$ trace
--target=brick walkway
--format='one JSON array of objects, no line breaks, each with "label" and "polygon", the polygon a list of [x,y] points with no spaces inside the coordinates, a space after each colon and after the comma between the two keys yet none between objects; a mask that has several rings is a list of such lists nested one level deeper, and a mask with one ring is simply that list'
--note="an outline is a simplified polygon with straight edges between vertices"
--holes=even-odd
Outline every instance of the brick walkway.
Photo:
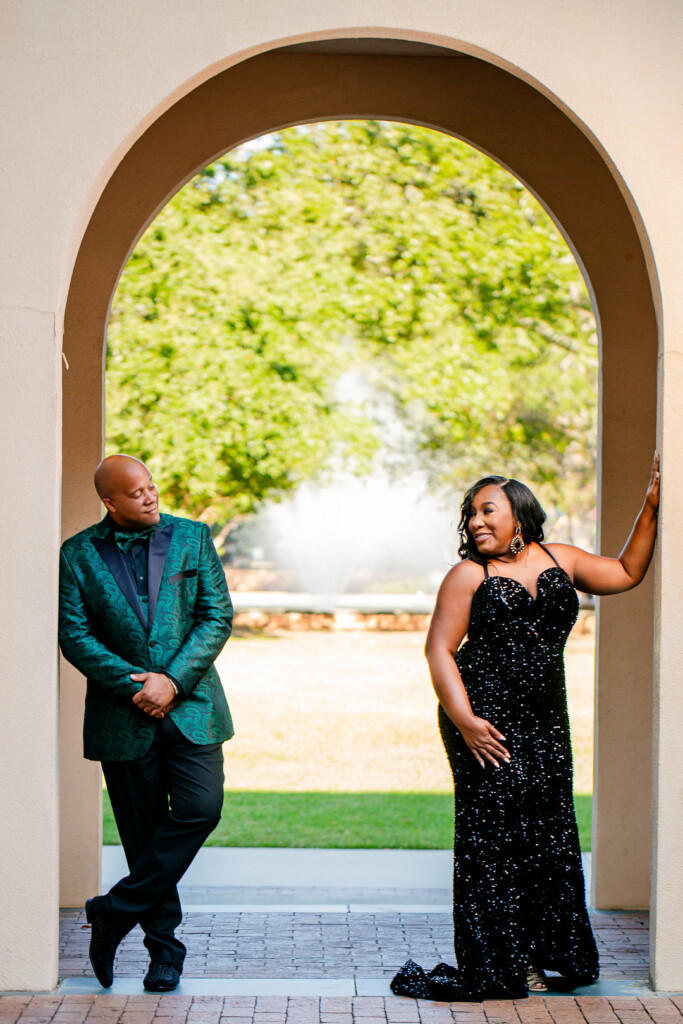
[{"label": "brick walkway", "polygon": [[535,998],[512,1002],[489,1001],[482,1004],[450,1004],[398,998],[348,997],[299,998],[291,997],[196,997],[172,995],[113,996],[104,995],[41,996],[0,996],[0,1024],[158,1024],[452,1024],[623,1024],[681,1024],[683,1016],[683,999],[566,997],[549,999]]},{"label": "brick walkway", "polygon": [[[218,907],[212,913],[187,911],[178,934],[189,948],[183,978],[390,978],[409,957],[429,968],[440,961],[453,962],[452,921],[449,913],[384,910],[370,913],[360,909],[343,913],[324,911],[262,909],[248,912]],[[648,947],[647,915],[632,913],[599,913],[591,916],[600,951],[602,979],[646,980]],[[66,911],[61,914],[60,955],[60,977],[90,977],[92,973],[88,960],[89,928],[82,912]],[[116,961],[116,977],[139,977],[146,958],[141,931],[137,928],[122,942]]]},{"label": "brick walkway", "polygon": [[[450,1004],[384,996],[190,995],[58,994],[46,996],[10,995],[0,997],[0,1024],[322,1024],[582,1024],[683,1024],[683,999],[640,995],[614,998],[586,996],[532,997],[526,1000]],[[203,979],[203,987],[228,977],[258,992],[259,979],[290,979],[306,991],[307,979],[317,979],[312,985],[355,977],[384,985],[399,965],[410,955],[428,967],[442,958],[452,961],[450,915],[438,910],[397,909],[389,904],[382,908],[345,907],[344,911],[302,907],[296,909],[215,906],[211,912],[189,907],[180,932],[189,949],[183,979]],[[601,953],[602,979],[645,979],[647,975],[647,919],[645,915],[600,913],[591,917]],[[81,912],[65,911],[61,916],[61,978],[91,978],[87,955],[90,931]],[[117,959],[116,976],[139,984],[147,960],[138,929],[124,941]]]}]

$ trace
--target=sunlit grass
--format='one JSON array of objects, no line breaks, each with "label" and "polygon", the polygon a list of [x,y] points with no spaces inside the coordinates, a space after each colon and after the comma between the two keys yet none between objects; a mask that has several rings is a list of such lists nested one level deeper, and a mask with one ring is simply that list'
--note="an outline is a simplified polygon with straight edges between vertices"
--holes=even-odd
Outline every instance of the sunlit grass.
[{"label": "sunlit grass", "polygon": [[[326,793],[322,792],[290,793],[247,791],[227,791],[221,823],[205,845],[232,847],[286,847],[398,849],[450,849],[453,837],[453,794],[415,793]],[[590,851],[590,795],[577,795],[575,799],[582,849]],[[104,797],[104,842],[109,845],[119,843],[106,791]]]}]

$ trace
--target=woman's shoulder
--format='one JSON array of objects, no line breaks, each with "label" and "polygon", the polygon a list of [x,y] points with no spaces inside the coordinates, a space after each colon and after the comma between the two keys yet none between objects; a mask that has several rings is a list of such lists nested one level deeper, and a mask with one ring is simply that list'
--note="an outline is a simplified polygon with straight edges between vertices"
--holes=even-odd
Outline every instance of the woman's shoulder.
[{"label": "woman's shoulder", "polygon": [[453,566],[446,575],[442,583],[442,589],[455,590],[468,590],[473,594],[485,577],[484,566],[471,559],[464,559]]},{"label": "woman's shoulder", "polygon": [[563,543],[546,543],[541,546],[556,560],[560,567],[564,569],[571,577],[577,554],[581,554],[581,549],[569,544]]},{"label": "woman's shoulder", "polygon": [[464,614],[466,619],[469,617],[469,608],[476,592],[483,582],[485,575],[483,566],[472,560],[465,559],[452,567],[446,575],[440,586],[436,601],[435,612],[435,617]]}]

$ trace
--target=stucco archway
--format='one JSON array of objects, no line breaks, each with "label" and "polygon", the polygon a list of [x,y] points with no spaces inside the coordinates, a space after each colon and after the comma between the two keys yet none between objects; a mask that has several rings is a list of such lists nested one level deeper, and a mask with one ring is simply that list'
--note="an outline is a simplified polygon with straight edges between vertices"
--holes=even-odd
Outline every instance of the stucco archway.
[{"label": "stucco archway", "polygon": [[[586,272],[601,330],[600,538],[603,551],[618,552],[641,497],[655,439],[657,324],[646,259],[627,194],[596,145],[560,106],[517,76],[482,58],[439,49],[405,53],[401,45],[374,48],[366,39],[365,52],[334,52],[354,46],[330,43],[316,49],[265,52],[221,72],[182,97],[147,129],[118,164],[92,214],[76,260],[66,305],[64,350],[70,366],[63,389],[63,533],[68,536],[99,516],[91,485],[92,467],[101,456],[103,429],[103,342],[109,305],[119,274],[137,238],[170,196],[200,168],[241,141],[288,125],[329,119],[376,118],[422,124],[465,139],[509,168],[534,191],[558,222]],[[599,908],[648,906],[653,602],[651,581],[634,593],[610,600],[599,611],[594,901]],[[65,904],[81,902],[96,886],[99,860],[98,773],[80,759],[82,691],[77,675],[67,668],[62,674],[62,891]],[[94,813],[84,813],[84,799]]]}]

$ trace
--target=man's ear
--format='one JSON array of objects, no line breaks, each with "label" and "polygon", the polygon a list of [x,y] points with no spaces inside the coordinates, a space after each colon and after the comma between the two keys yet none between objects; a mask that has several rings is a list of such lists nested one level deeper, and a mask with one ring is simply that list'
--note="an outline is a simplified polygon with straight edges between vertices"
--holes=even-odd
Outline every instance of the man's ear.
[{"label": "man's ear", "polygon": [[115,512],[116,508],[115,503],[109,498],[103,498],[102,501],[104,505],[108,512]]}]

